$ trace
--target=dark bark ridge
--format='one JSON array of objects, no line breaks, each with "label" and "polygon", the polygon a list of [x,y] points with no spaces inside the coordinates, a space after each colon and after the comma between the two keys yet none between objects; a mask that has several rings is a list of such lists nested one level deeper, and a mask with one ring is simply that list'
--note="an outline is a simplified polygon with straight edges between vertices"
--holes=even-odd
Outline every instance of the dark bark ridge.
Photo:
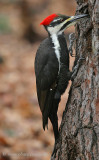
[{"label": "dark bark ridge", "polygon": [[99,1],[97,0],[94,1],[90,0],[88,1],[76,0],[78,5],[77,10],[77,14],[85,13],[89,13],[90,17],[90,19],[86,19],[82,21],[79,22],[76,26],[76,43],[76,47],[75,47],[77,58],[78,59],[81,57],[85,57],[85,60],[83,60],[81,65],[78,71],[77,77],[74,80],[71,87],[69,94],[68,102],[67,102],[65,110],[63,114],[62,120],[60,128],[60,135],[55,146],[53,154],[51,158],[51,160],[98,160],[99,158],[99,103]]}]

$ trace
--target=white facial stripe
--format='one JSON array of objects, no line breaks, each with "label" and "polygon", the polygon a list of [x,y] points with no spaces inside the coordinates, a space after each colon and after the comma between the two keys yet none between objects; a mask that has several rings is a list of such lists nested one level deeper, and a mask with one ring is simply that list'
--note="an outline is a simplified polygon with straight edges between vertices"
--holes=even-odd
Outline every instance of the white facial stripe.
[{"label": "white facial stripe", "polygon": [[[75,17],[73,16],[72,16],[66,20],[65,21],[61,23],[56,26],[53,27],[49,26],[48,25],[48,30],[51,35],[54,34],[61,34],[64,30],[70,26],[75,24],[77,22],[74,22],[68,25],[67,27],[60,31],[61,27],[69,21],[73,19]],[[56,20],[58,19],[54,20],[54,21],[58,21]]]},{"label": "white facial stripe", "polygon": [[54,19],[53,22],[56,22],[61,19],[59,17],[58,19]]},{"label": "white facial stripe", "polygon": [[58,26],[50,27],[49,25],[48,30],[51,35],[53,34],[57,34],[58,33],[60,29],[65,23],[63,21],[63,23],[56,25]]}]

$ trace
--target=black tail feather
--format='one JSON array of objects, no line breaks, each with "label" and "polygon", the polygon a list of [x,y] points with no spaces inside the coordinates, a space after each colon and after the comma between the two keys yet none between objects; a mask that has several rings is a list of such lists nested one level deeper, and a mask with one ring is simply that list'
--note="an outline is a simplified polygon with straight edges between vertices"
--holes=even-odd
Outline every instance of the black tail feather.
[{"label": "black tail feather", "polygon": [[55,92],[54,88],[53,90],[49,90],[48,94],[47,95],[44,108],[43,113],[42,117],[43,115],[42,119],[43,117],[43,128],[45,131],[45,127],[46,127],[48,123],[48,119],[51,109],[53,105],[53,101],[55,93]]},{"label": "black tail feather", "polygon": [[59,132],[58,134],[58,119],[57,114],[58,106],[60,101],[60,97],[58,98],[55,97],[56,89],[52,89],[54,90],[50,90],[47,96],[45,103],[45,105],[43,113],[43,128],[45,131],[45,128],[48,124],[48,118],[49,118],[52,124],[54,133],[55,140],[57,140]]},{"label": "black tail feather", "polygon": [[60,100],[61,99],[54,99],[53,106],[51,109],[49,117],[52,124],[54,133],[55,141],[57,140],[59,134],[58,129],[58,120],[57,113],[58,107]]}]

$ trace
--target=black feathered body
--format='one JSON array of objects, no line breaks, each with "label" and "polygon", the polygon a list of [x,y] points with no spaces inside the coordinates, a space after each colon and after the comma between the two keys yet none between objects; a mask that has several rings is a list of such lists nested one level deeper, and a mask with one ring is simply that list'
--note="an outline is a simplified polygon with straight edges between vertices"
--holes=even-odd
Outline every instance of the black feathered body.
[{"label": "black feathered body", "polygon": [[69,55],[65,38],[64,34],[60,35],[58,35],[57,38],[58,41],[60,46],[59,50],[60,58],[60,62],[59,64],[59,60],[56,55],[55,50],[55,46],[54,42],[51,37],[45,39],[40,45],[40,46],[37,51],[35,61],[35,69],[36,79],[37,93],[39,105],[42,113],[43,125],[44,130],[45,128],[45,127],[48,123],[48,118],[50,119],[53,126],[54,133],[55,137],[56,138],[58,134],[58,124],[57,113],[58,107],[60,100],[61,96],[65,91],[66,87],[67,89],[68,82],[70,78],[69,63]]}]

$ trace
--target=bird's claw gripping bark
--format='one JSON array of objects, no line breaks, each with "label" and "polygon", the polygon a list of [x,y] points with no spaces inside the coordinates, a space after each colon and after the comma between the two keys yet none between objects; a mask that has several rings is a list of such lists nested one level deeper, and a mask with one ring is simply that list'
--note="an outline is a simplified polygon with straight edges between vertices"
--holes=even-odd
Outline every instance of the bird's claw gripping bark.
[{"label": "bird's claw gripping bark", "polygon": [[71,74],[71,81],[73,81],[77,75],[79,68],[83,59],[84,60],[86,59],[84,57],[80,57],[82,58],[78,58],[80,59],[78,60],[76,65],[73,69],[72,73]]},{"label": "bird's claw gripping bark", "polygon": [[74,43],[75,37],[75,33],[71,33],[70,35],[69,33],[69,49],[68,49],[71,56],[74,57],[76,56],[73,54],[73,49],[72,48]]}]

